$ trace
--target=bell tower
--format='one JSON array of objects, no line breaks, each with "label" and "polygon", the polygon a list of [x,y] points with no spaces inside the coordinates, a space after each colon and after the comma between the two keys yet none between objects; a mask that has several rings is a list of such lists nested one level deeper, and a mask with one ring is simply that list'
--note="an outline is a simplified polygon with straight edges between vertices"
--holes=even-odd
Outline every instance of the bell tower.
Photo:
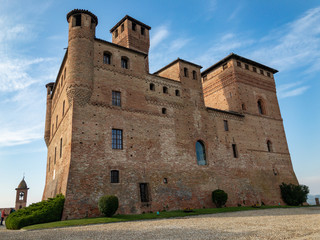
[{"label": "bell tower", "polygon": [[151,27],[127,15],[119,21],[110,31],[112,35],[112,42],[119,45],[148,54],[150,45],[149,31],[151,30]]},{"label": "bell tower", "polygon": [[28,191],[29,188],[28,188],[23,176],[23,178],[22,180],[16,189],[16,199],[15,210],[18,210],[24,207],[26,207]]}]

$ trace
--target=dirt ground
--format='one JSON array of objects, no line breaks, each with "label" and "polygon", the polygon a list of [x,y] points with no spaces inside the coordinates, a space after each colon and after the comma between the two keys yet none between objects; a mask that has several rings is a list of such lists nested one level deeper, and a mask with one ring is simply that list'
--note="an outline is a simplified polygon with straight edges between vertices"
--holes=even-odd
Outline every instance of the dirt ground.
[{"label": "dirt ground", "polygon": [[170,219],[140,221],[132,222],[101,224],[77,227],[73,227],[50,229],[27,231],[20,230],[16,231],[10,231],[0,226],[0,240],[11,239],[39,239],[43,240],[48,239],[113,239],[117,240],[128,239],[228,239],[273,239],[315,239],[320,240],[320,207],[311,207],[309,208],[272,209],[216,214]]}]

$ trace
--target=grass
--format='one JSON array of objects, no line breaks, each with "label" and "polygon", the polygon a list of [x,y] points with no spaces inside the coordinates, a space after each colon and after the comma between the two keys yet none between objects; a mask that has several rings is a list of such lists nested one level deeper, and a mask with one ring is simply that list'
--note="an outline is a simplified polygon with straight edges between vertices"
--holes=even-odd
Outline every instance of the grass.
[{"label": "grass", "polygon": [[231,207],[221,208],[199,209],[195,209],[191,212],[187,213],[182,210],[164,212],[160,212],[158,216],[157,213],[150,213],[130,215],[116,215],[110,218],[106,217],[90,218],[60,221],[33,225],[22,228],[22,229],[27,230],[31,230],[42,229],[63,227],[74,226],[80,226],[84,225],[97,224],[117,222],[121,222],[141,220],[160,219],[172,218],[189,216],[198,215],[219,213],[234,212],[239,211],[256,210],[260,209],[281,208],[290,208],[290,206],[262,206],[258,208],[256,207]]}]

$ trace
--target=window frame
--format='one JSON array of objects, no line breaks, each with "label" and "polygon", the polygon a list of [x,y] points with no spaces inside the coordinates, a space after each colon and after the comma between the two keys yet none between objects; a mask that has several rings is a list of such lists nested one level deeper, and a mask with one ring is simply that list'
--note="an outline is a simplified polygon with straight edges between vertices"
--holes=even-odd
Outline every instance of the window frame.
[{"label": "window frame", "polygon": [[144,203],[150,202],[149,186],[149,184],[147,183],[139,183],[139,186],[140,200],[143,204]]},{"label": "window frame", "polygon": [[121,68],[125,69],[129,69],[129,58],[128,58],[124,56],[122,56],[121,59]]},{"label": "window frame", "polygon": [[111,59],[112,55],[110,52],[105,51],[104,53],[103,51],[103,64],[106,64],[111,65],[111,61],[112,63]]},{"label": "window frame", "polygon": [[237,145],[236,144],[232,144],[233,156],[234,158],[238,158],[239,156],[237,148]]},{"label": "window frame", "polygon": [[121,107],[121,92],[119,91],[112,90],[112,106],[116,106]]},{"label": "window frame", "polygon": [[228,120],[223,120],[224,122],[224,129],[225,131],[229,131]]},{"label": "window frame", "polygon": [[[203,166],[207,165],[206,152],[205,145],[203,141],[202,140],[198,140],[195,145],[195,146],[196,153],[197,163],[199,166]],[[200,147],[202,148],[199,148]]]},{"label": "window frame", "polygon": [[111,140],[112,149],[121,150],[123,149],[123,130],[121,129],[114,129],[113,127],[112,131],[112,135]]},{"label": "window frame", "polygon": [[120,183],[120,181],[119,170],[111,170],[110,173],[110,183]]}]

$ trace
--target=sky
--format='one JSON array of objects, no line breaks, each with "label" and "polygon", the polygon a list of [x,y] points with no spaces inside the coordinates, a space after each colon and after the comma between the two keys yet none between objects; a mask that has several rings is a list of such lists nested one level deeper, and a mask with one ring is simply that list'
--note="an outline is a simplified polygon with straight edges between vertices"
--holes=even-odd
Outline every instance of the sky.
[{"label": "sky", "polygon": [[123,0],[119,2],[115,1],[59,0],[0,0],[0,178],[0,207],[13,207],[15,203],[15,189],[24,176],[29,188],[28,204],[41,201],[45,182],[46,160],[47,149],[43,138],[44,134],[46,95],[45,84],[55,81],[57,74],[68,44],[68,26],[65,14],[76,8],[89,10],[100,19],[96,31],[96,37],[104,40],[111,41],[110,29],[127,14],[152,27],[150,34],[151,38],[151,45],[149,54],[150,72],[154,72],[179,57],[203,66],[203,71],[232,52],[276,69],[280,72],[275,75],[278,98],[294,170],[300,183],[309,186],[311,194],[320,194],[320,159],[319,155],[320,143],[320,105],[320,2],[316,0],[262,0],[258,1],[244,0],[223,0],[175,1],[169,0],[155,1],[147,0],[135,1]]}]

